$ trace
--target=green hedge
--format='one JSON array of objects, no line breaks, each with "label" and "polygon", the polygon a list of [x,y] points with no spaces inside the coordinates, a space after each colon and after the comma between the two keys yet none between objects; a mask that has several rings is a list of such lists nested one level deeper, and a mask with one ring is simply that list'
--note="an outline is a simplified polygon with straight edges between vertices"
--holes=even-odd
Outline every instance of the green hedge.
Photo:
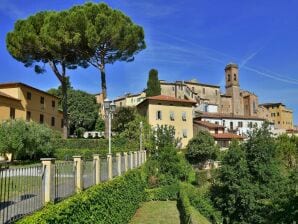
[{"label": "green hedge", "polygon": [[192,224],[191,210],[191,206],[190,201],[187,194],[182,186],[181,188],[180,186],[179,195],[177,201],[177,205],[180,215],[180,222],[183,224]]},{"label": "green hedge", "polygon": [[105,224],[128,223],[136,211],[140,204],[144,199],[145,179],[142,175],[142,171],[138,169],[130,171],[123,176],[115,178],[114,180],[97,185],[92,187],[57,204],[51,204],[30,216],[21,219],[18,223],[21,224],[33,224],[37,223],[41,224],[50,223],[100,223]]},{"label": "green hedge", "polygon": [[146,194],[146,200],[149,201],[156,201],[177,200],[177,196],[179,189],[179,185],[177,184],[173,184],[171,185],[167,185],[162,187],[150,189],[147,189],[145,190]]},{"label": "green hedge", "polygon": [[57,143],[56,147],[58,148],[71,149],[100,149],[107,148],[108,144],[108,140],[106,139],[60,139]]}]

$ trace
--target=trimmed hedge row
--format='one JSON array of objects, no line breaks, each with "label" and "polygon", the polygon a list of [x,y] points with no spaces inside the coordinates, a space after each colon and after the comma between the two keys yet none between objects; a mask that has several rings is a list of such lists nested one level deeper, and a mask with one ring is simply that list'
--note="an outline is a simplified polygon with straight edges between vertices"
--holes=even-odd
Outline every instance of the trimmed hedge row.
[{"label": "trimmed hedge row", "polygon": [[179,194],[177,201],[177,205],[180,215],[180,220],[182,224],[191,224],[193,223],[192,218],[191,206],[190,201],[187,194],[183,188],[184,187],[180,187]]},{"label": "trimmed hedge row", "polygon": [[50,223],[100,223],[105,224],[128,223],[136,211],[139,206],[140,202],[144,201],[145,178],[142,175],[142,171],[139,169],[127,172],[124,176],[118,177],[113,180],[92,187],[57,204],[50,204],[41,210],[30,216],[24,218],[17,222],[19,224],[33,224],[37,223],[41,224]]},{"label": "trimmed hedge row", "polygon": [[149,201],[160,201],[173,200],[177,200],[177,196],[179,189],[179,184],[173,184],[171,185],[167,185],[162,187],[151,189],[147,189],[145,190],[146,196],[146,200]]}]

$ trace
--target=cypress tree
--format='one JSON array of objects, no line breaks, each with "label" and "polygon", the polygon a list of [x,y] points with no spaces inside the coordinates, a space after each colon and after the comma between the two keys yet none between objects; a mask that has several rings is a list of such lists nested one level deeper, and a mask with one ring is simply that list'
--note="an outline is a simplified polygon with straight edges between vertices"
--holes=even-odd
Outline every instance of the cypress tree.
[{"label": "cypress tree", "polygon": [[158,71],[155,69],[151,69],[149,72],[149,77],[147,83],[146,95],[147,97],[152,96],[160,95],[161,94],[161,90],[160,83],[158,77]]}]

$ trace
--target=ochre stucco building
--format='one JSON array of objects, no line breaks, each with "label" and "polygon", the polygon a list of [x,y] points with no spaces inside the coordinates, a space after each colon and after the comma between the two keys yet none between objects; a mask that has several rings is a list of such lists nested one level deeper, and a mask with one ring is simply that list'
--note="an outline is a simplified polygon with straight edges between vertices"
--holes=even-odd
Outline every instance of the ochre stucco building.
[{"label": "ochre stucco building", "polygon": [[38,123],[44,124],[55,130],[62,132],[63,114],[58,108],[58,102],[59,98],[48,93],[22,83],[2,83],[0,86],[0,122],[5,120],[12,119],[22,119],[28,121],[34,121]]},{"label": "ochre stucco building", "polygon": [[197,103],[194,101],[183,99],[178,99],[173,97],[160,95],[158,96],[148,97],[143,101],[136,106],[140,114],[147,117],[149,123],[153,128],[157,126],[166,125],[172,125],[175,129],[175,138],[181,139],[181,147],[184,148],[187,144],[189,140],[193,137],[193,106]]}]

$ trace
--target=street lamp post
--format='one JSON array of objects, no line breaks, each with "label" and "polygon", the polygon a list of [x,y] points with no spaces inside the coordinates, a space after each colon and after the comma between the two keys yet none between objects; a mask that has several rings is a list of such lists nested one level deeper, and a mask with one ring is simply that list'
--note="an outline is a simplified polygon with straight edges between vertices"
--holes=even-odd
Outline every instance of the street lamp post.
[{"label": "street lamp post", "polygon": [[142,149],[142,135],[143,127],[143,123],[141,120],[140,125],[140,152]]},{"label": "street lamp post", "polygon": [[109,147],[109,155],[111,155],[111,121],[113,113],[115,112],[116,106],[112,101],[106,98],[104,101],[105,116],[109,117],[108,118],[108,127],[109,133],[108,131]]}]

